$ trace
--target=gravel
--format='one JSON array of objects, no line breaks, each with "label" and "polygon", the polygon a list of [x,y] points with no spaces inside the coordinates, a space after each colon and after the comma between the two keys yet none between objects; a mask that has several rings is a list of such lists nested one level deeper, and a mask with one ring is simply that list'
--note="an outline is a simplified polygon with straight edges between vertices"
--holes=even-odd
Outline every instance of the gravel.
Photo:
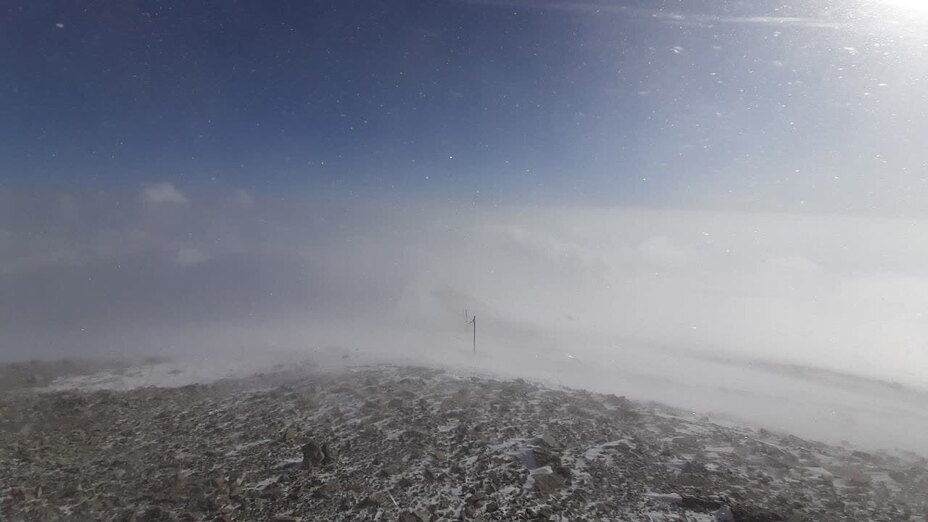
[{"label": "gravel", "polygon": [[310,369],[174,388],[142,388],[126,391],[20,391],[0,395],[0,520],[237,521],[379,520],[384,521],[494,520],[801,521],[923,521],[928,513],[928,473],[925,458],[905,452],[869,452],[827,445],[748,427],[726,425],[663,405],[569,389],[553,389],[521,380],[506,381],[423,368],[378,366],[323,372]]}]

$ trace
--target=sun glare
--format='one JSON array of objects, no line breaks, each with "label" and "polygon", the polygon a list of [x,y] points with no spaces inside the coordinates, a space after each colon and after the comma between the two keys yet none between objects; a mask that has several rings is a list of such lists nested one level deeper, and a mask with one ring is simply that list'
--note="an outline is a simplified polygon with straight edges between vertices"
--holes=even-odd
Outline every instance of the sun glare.
[{"label": "sun glare", "polygon": [[928,0],[881,0],[880,3],[886,5],[901,8],[913,12],[928,13]]}]

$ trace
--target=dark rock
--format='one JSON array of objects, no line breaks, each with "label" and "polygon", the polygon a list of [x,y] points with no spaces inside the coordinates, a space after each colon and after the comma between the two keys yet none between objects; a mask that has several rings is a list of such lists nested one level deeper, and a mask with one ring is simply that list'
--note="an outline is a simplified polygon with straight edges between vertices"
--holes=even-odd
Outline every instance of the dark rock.
[{"label": "dark rock", "polygon": [[402,472],[402,468],[398,465],[394,464],[389,464],[382,467],[381,470],[381,474],[384,476],[391,476],[400,474]]},{"label": "dark rock", "polygon": [[682,473],[701,474],[706,473],[707,469],[705,463],[696,461],[687,461],[682,467]]},{"label": "dark rock", "polygon": [[537,447],[532,449],[532,455],[535,464],[534,467],[539,467],[548,466],[555,467],[560,465],[561,459],[560,454],[548,448],[542,447]]},{"label": "dark rock", "polygon": [[563,446],[552,433],[546,431],[542,436],[536,437],[532,439],[531,443],[536,446],[553,449],[557,450],[562,448]]},{"label": "dark rock", "polygon": [[713,522],[736,522],[733,513],[728,505],[724,505],[713,513]]},{"label": "dark rock", "polygon": [[852,456],[856,458],[867,462],[874,463],[878,462],[878,459],[871,454],[863,451],[856,450],[852,452]]},{"label": "dark rock", "polygon": [[559,475],[552,473],[541,473],[533,475],[535,490],[544,495],[551,495],[565,486],[565,479]]},{"label": "dark rock", "polygon": [[293,426],[282,429],[279,435],[279,439],[283,442],[290,443],[296,440],[299,434],[299,430]]},{"label": "dark rock", "polygon": [[171,520],[171,514],[157,506],[153,506],[146,509],[136,517],[136,520],[140,522],[153,522]]},{"label": "dark rock", "polygon": [[362,509],[370,507],[377,507],[382,505],[385,500],[384,496],[380,493],[375,493],[362,499],[356,506],[358,509]]},{"label": "dark rock", "polygon": [[618,407],[627,409],[633,407],[633,403],[624,396],[617,396],[613,394],[607,394],[604,401],[607,404]]},{"label": "dark rock", "polygon": [[326,442],[320,445],[311,441],[301,447],[303,458],[303,463],[304,467],[327,466],[334,464],[335,458],[335,454],[332,448]]},{"label": "dark rock", "polygon": [[741,505],[732,505],[731,510],[734,521],[741,522],[781,522],[787,519],[778,513],[766,509],[753,506]]},{"label": "dark rock", "polygon": [[486,500],[487,496],[486,492],[482,490],[478,490],[468,497],[467,496],[466,502],[472,504],[476,504],[482,502]]},{"label": "dark rock", "polygon": [[398,521],[401,522],[426,522],[425,520],[415,513],[408,511],[404,511],[399,514]]},{"label": "dark rock", "polygon": [[724,504],[721,500],[713,498],[690,496],[683,495],[680,503],[682,507],[693,510],[700,511],[713,511],[721,509]]},{"label": "dark rock", "polygon": [[338,491],[338,483],[336,479],[332,479],[313,490],[312,495],[315,498],[327,498],[329,497]]}]

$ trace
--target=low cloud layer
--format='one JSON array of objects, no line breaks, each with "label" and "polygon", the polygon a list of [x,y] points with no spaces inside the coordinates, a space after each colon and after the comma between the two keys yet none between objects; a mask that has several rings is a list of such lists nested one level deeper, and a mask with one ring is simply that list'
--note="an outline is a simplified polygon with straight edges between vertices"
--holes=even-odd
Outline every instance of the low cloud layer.
[{"label": "low cloud layer", "polygon": [[[236,189],[191,201],[174,186],[164,183],[141,188],[140,199],[129,194],[3,195],[4,228],[0,231],[0,324],[8,359],[94,348],[132,351],[132,346],[106,347],[108,339],[155,331],[181,332],[230,324],[270,325],[295,320],[303,325],[335,318],[344,325],[384,325],[416,331],[459,332],[464,307],[481,316],[486,345],[521,343],[572,352],[645,347],[729,358],[802,364],[895,381],[919,383],[915,370],[926,363],[928,284],[928,222],[920,220],[656,209],[517,206],[490,209],[463,205],[266,199]],[[310,333],[302,342],[315,343]]]},{"label": "low cloud layer", "polygon": [[144,202],[156,204],[187,204],[188,200],[186,196],[177,190],[172,184],[163,182],[161,183],[153,184],[146,187],[142,190],[141,197]]},{"label": "low cloud layer", "polygon": [[[927,220],[814,214],[567,206],[482,206],[444,201],[266,197],[232,189],[206,194],[171,188],[185,200],[150,202],[150,185],[135,193],[32,194],[0,192],[0,342],[4,361],[43,357],[167,355],[211,374],[217,368],[260,368],[327,350],[358,354],[358,359],[444,365],[526,377],[729,414],[759,424],[825,440],[853,440],[872,447],[905,447],[924,451],[924,442],[910,435],[928,429],[920,370],[927,364],[928,228]],[[478,316],[477,353],[464,318],[465,310]],[[907,426],[889,433],[886,425]]]}]

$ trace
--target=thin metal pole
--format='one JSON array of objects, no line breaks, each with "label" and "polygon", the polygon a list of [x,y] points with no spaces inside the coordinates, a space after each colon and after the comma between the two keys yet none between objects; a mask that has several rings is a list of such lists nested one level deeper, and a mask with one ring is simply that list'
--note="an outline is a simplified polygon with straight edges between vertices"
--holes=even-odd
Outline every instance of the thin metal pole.
[{"label": "thin metal pole", "polygon": [[473,352],[476,353],[476,316],[474,316],[472,321],[473,325]]}]

